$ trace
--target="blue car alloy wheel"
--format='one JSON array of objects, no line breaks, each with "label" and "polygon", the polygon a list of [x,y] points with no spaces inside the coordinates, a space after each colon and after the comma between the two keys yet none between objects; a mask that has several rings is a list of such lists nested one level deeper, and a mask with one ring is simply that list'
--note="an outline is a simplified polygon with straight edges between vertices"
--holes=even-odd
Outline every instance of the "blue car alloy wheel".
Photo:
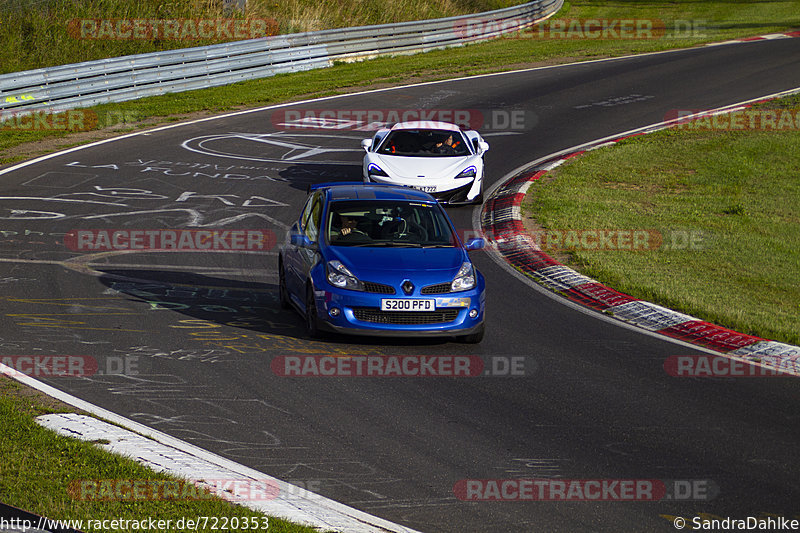
[{"label": "blue car alloy wheel", "polygon": [[476,343],[482,341],[484,330],[485,279],[474,267],[467,252],[484,247],[483,238],[462,243],[442,206],[429,194],[408,188],[388,185],[339,182],[312,186],[301,214],[291,228],[279,254],[279,297],[282,308],[294,307],[304,317],[309,335],[315,337],[325,331],[359,335],[428,337],[453,336],[464,342]]}]

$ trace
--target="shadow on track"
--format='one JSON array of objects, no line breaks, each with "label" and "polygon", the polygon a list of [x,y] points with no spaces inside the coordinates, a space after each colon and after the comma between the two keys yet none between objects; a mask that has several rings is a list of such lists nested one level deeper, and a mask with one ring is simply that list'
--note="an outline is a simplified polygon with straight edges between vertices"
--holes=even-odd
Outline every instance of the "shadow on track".
[{"label": "shadow on track", "polygon": [[363,181],[361,166],[355,165],[337,165],[315,164],[292,165],[279,172],[279,175],[286,180],[290,187],[301,190],[305,192],[309,186],[317,183],[336,182],[345,181],[343,182]]},{"label": "shadow on track", "polygon": [[[111,289],[148,304],[151,310],[169,311],[183,315],[197,325],[205,324],[227,328],[242,329],[264,335],[272,335],[310,341],[302,317],[295,311],[281,309],[278,299],[278,287],[276,283],[254,282],[199,274],[189,271],[166,271],[155,269],[101,269],[104,274],[99,278],[102,283]],[[369,337],[329,334],[312,342],[336,345],[387,346],[426,346],[444,344],[451,341],[448,337],[428,339]]]}]

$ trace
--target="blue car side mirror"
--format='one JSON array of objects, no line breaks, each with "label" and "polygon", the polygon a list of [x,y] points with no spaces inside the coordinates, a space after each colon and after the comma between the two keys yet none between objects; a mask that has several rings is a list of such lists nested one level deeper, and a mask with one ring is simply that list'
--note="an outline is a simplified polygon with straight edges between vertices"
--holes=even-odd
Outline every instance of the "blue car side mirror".
[{"label": "blue car side mirror", "polygon": [[291,235],[290,241],[293,246],[302,247],[306,248],[311,246],[312,244],[310,240],[307,235],[300,233],[302,234],[295,234]]},{"label": "blue car side mirror", "polygon": [[484,248],[485,244],[485,240],[482,238],[473,238],[465,243],[464,247],[467,251],[478,250]]}]

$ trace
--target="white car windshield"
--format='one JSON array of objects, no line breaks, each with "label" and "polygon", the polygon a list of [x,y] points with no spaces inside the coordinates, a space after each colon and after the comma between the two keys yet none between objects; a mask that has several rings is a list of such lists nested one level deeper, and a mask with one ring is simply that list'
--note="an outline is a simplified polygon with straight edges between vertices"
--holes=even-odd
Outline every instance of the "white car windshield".
[{"label": "white car windshield", "polygon": [[330,203],[326,221],[326,236],[329,244],[336,246],[398,247],[453,247],[458,244],[446,216],[438,204],[398,200],[352,201],[343,200]]},{"label": "white car windshield", "polygon": [[466,156],[471,154],[468,144],[460,131],[431,129],[418,129],[416,130],[394,130],[387,135],[377,150],[379,154],[388,155],[421,157],[443,157]]}]

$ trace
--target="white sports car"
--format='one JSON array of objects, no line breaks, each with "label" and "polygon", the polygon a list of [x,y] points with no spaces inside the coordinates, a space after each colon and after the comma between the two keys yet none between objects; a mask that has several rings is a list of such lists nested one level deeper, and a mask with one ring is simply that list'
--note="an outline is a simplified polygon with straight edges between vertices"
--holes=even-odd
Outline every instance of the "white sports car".
[{"label": "white sports car", "polygon": [[442,203],[451,204],[482,203],[483,198],[484,154],[490,147],[475,130],[462,131],[457,125],[443,122],[404,122],[378,130],[371,139],[364,139],[361,144],[366,152],[363,162],[363,178],[365,182],[385,183],[408,186],[429,193]]}]

